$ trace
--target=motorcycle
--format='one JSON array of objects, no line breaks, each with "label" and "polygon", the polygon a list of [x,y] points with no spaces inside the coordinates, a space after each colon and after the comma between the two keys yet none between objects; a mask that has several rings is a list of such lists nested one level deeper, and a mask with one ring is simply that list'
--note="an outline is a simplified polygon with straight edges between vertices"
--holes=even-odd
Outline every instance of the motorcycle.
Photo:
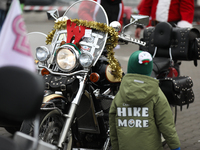
[{"label": "motorcycle", "polygon": [[[118,34],[115,29],[109,26],[107,16],[102,6],[94,1],[77,1],[69,7],[62,17],[57,17],[59,16],[57,11],[50,11],[48,16],[56,19],[54,29],[47,37],[47,43],[51,43],[51,49],[47,49],[45,46],[41,46],[36,49],[36,57],[39,62],[37,65],[39,73],[44,77],[46,89],[42,106],[41,106],[39,131],[39,138],[48,143],[55,145],[60,149],[84,148],[85,149],[107,149],[110,147],[109,140],[109,133],[108,114],[110,105],[120,85],[122,74],[118,61],[114,58],[114,54],[112,52],[118,41]],[[33,136],[33,120],[25,120],[22,124],[20,131]],[[93,15],[97,12],[85,12],[91,9],[92,10],[98,9],[97,16]],[[89,7],[90,9],[84,9],[85,6]]]},{"label": "motorcycle", "polygon": [[[56,19],[54,28],[46,38],[46,43],[50,45],[50,49],[44,46],[40,46],[36,48],[36,53],[38,73],[44,76],[45,84],[45,95],[40,110],[39,133],[39,139],[56,146],[59,149],[65,150],[68,149],[101,149],[106,150],[111,148],[109,134],[108,114],[110,105],[119,88],[121,80],[124,74],[117,59],[114,56],[113,48],[118,44],[126,44],[131,43],[139,45],[144,50],[150,43],[150,39],[139,40],[135,39],[124,33],[125,29],[131,25],[138,24],[147,25],[149,22],[149,16],[132,15],[129,25],[124,26],[120,34],[117,33],[121,28],[119,22],[112,22],[109,27],[106,13],[102,6],[94,1],[87,0],[83,1],[78,1],[72,4],[60,18],[57,11],[48,11],[48,17]],[[159,70],[154,70],[154,77],[160,79],[165,79],[165,77],[178,77],[172,59],[167,59],[161,63]],[[21,127],[20,131],[29,135],[33,135],[34,128],[33,120],[24,120]],[[193,40],[190,44],[191,48],[196,47]],[[158,46],[157,55],[160,50]]]},{"label": "motorcycle", "polygon": [[[119,62],[114,58],[113,49],[118,43],[118,34],[117,29],[120,30],[120,27],[110,27],[108,24],[108,19],[103,7],[94,1],[77,1],[69,7],[62,17],[57,17],[59,16],[57,11],[50,11],[48,16],[56,19],[54,29],[47,37],[47,43],[51,43],[51,49],[47,49],[45,46],[41,46],[36,49],[36,57],[39,62],[37,65],[39,73],[44,77],[46,88],[43,103],[41,107],[40,118],[40,127],[39,138],[48,143],[55,145],[61,149],[83,148],[84,149],[110,149],[108,116],[109,108],[112,101],[119,88],[121,79],[123,75]],[[22,124],[20,131],[27,134],[32,135],[34,127],[33,124],[33,120],[25,120]],[[143,45],[144,43],[137,40],[133,40],[132,43]],[[95,10],[98,9],[97,15],[94,14],[97,12],[84,12],[90,10]],[[89,7],[91,9],[86,9],[85,7]]]}]

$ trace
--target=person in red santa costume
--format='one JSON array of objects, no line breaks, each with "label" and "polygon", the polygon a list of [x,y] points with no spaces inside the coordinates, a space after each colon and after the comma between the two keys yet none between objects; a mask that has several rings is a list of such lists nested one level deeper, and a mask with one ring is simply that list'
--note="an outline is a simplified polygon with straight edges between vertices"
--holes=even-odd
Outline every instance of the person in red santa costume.
[{"label": "person in red santa costume", "polygon": [[[149,25],[155,26],[157,23],[162,22],[169,22],[172,26],[176,26],[181,28],[186,27],[192,27],[192,25],[194,14],[194,0],[142,0],[139,12],[140,15],[146,15],[150,16],[150,23]],[[135,37],[138,38],[140,37],[140,33],[142,29],[141,27],[137,27],[137,28],[135,32]]]}]

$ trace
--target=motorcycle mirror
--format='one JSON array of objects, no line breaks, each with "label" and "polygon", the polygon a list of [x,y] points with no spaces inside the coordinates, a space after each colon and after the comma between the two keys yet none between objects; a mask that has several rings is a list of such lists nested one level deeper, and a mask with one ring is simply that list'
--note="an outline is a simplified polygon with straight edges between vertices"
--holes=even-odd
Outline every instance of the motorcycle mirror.
[{"label": "motorcycle mirror", "polygon": [[141,15],[131,15],[130,22],[130,23],[124,26],[121,33],[123,35],[125,31],[125,28],[133,24],[148,25],[149,23],[149,16]]},{"label": "motorcycle mirror", "polygon": [[133,22],[138,24],[147,25],[149,24],[149,16],[141,15],[131,15],[130,22],[131,24]]},{"label": "motorcycle mirror", "polygon": [[59,17],[59,13],[57,9],[53,10],[47,11],[47,14],[48,20],[53,20],[53,19],[57,20]]},{"label": "motorcycle mirror", "polygon": [[111,25],[109,26],[114,28],[116,32],[119,32],[121,29],[121,24],[117,21],[113,21],[109,24]]}]

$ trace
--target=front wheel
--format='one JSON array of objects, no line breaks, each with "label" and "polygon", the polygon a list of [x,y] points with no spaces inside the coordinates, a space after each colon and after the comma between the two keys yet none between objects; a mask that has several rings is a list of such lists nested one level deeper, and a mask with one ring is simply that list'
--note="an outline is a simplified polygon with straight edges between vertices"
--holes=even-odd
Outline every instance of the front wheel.
[{"label": "front wheel", "polygon": [[[61,114],[58,110],[53,110],[51,111],[42,111],[40,114],[39,132],[39,139],[46,142],[57,146],[60,134],[62,130],[64,123],[64,119]],[[20,131],[26,134],[33,136],[33,132],[34,128],[33,120],[28,120],[23,122],[21,127]],[[72,147],[72,135],[71,130],[69,130],[66,141],[67,145],[66,143],[64,147],[65,150],[70,150]]]}]

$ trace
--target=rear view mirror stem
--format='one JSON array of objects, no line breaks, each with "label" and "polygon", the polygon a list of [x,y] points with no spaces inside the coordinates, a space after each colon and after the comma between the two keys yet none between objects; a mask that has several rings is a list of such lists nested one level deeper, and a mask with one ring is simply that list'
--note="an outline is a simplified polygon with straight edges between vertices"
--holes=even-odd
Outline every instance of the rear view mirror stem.
[{"label": "rear view mirror stem", "polygon": [[132,24],[133,24],[139,20],[137,19],[134,20],[134,21],[124,26],[122,30],[121,34],[124,35],[125,28],[131,25]]}]

